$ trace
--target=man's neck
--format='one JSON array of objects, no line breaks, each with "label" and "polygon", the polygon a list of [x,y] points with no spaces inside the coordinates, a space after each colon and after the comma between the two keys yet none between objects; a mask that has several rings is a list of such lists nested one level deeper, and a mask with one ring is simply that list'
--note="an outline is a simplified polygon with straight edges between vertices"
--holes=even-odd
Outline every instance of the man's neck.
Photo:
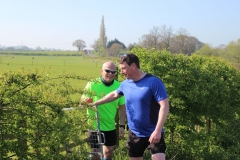
[{"label": "man's neck", "polygon": [[143,78],[146,74],[147,73],[142,72],[139,68],[138,73],[137,71],[135,75],[132,79],[133,81],[137,81]]},{"label": "man's neck", "polygon": [[114,79],[110,82],[105,81],[103,77],[100,77],[100,78],[102,82],[105,86],[110,86],[114,83]]}]

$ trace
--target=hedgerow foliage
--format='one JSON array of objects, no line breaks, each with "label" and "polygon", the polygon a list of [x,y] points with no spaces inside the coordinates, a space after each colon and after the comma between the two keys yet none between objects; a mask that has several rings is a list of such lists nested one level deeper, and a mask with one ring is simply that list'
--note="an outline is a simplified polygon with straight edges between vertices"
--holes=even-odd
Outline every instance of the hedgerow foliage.
[{"label": "hedgerow foliage", "polygon": [[170,112],[165,127],[165,134],[167,142],[167,159],[216,159],[240,159],[240,137],[240,116],[240,72],[229,64],[221,60],[211,57],[196,56],[174,55],[166,51],[161,51],[152,49],[148,50],[141,48],[135,48],[131,51],[139,56],[141,64],[141,69],[147,72],[157,76],[164,82],[169,96],[170,108]]},{"label": "hedgerow foliage", "polygon": [[[62,75],[55,79],[51,79],[43,73],[35,72],[28,72],[21,70],[18,72],[8,72],[0,74],[0,134],[0,159],[16,158],[17,159],[66,159],[65,148],[66,144],[72,141],[81,148],[79,150],[85,153],[87,149],[82,146],[84,137],[82,137],[83,133],[82,131],[90,128],[87,124],[87,118],[85,112],[86,108],[78,108],[79,101],[75,101],[71,99],[71,95],[77,93],[81,93],[82,91],[70,85],[68,81],[69,78],[87,79],[87,77],[77,77],[66,75]],[[68,108],[73,106],[77,109],[73,111],[63,111],[63,108]],[[80,157],[84,157],[83,153]]]}]

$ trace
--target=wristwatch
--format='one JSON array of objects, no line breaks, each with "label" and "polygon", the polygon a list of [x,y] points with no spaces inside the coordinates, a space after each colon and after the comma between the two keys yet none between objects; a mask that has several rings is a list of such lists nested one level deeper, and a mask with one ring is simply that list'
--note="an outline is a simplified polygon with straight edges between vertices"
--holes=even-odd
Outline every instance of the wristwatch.
[{"label": "wristwatch", "polygon": [[121,125],[118,127],[122,128],[120,127],[124,128],[125,131],[125,125]]}]

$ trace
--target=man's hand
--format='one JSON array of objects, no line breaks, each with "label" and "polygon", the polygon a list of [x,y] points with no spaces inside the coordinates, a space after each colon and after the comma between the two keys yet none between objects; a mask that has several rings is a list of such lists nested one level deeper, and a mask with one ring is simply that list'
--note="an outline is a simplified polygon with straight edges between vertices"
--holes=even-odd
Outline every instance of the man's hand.
[{"label": "man's hand", "polygon": [[93,102],[92,98],[87,98],[80,100],[79,107],[82,108],[89,108],[90,109],[95,108],[95,104]]},{"label": "man's hand", "polygon": [[155,130],[151,135],[149,139],[149,142],[152,143],[159,143],[159,142],[161,138],[161,131],[162,130],[158,131]]},{"label": "man's hand", "polygon": [[92,98],[87,98],[86,101],[88,103],[92,103],[93,102]]}]

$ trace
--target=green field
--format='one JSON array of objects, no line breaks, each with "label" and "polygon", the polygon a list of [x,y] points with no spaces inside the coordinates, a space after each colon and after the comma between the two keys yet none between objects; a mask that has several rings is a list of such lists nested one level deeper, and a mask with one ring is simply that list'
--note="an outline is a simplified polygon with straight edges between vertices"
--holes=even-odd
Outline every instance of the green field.
[{"label": "green field", "polygon": [[65,55],[69,56],[67,55],[79,54],[79,52],[77,51],[19,51],[13,50],[15,51],[8,51],[2,50],[1,52],[0,50],[0,54],[7,55],[44,55],[48,56],[59,55]]},{"label": "green field", "polygon": [[[80,76],[96,77],[100,76],[100,70],[103,62],[104,62],[112,59],[106,59],[92,58],[88,56],[50,56],[52,55],[46,56],[38,56],[6,55],[1,55],[0,58],[0,72],[15,71],[17,71],[23,69],[27,71],[32,71],[37,70],[41,72],[47,73],[49,77],[53,78],[59,75],[67,73],[68,74],[72,74]],[[72,80],[73,85],[80,86],[78,87],[83,87],[85,86],[87,82],[86,81]]]}]

